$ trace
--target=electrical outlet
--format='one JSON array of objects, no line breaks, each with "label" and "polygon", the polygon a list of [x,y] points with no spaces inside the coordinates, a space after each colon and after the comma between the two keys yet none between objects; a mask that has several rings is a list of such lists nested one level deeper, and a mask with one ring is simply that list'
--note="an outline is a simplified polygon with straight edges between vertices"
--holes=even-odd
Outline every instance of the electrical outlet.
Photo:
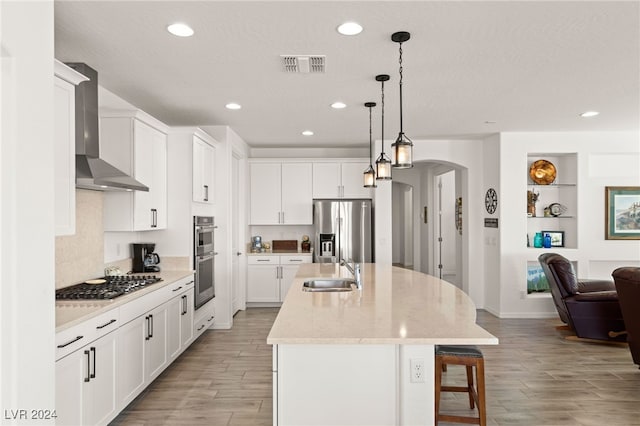
[{"label": "electrical outlet", "polygon": [[410,381],[413,383],[425,383],[425,366],[424,359],[410,359]]}]

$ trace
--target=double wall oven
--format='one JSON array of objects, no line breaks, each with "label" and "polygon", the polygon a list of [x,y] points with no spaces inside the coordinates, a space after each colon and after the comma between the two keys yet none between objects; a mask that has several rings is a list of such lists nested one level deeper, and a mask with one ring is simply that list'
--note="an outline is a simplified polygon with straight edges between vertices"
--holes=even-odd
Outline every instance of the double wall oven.
[{"label": "double wall oven", "polygon": [[217,227],[214,224],[214,217],[208,216],[194,216],[194,256],[195,282],[195,309],[197,309],[215,297],[215,257],[217,254],[214,249],[214,232]]}]

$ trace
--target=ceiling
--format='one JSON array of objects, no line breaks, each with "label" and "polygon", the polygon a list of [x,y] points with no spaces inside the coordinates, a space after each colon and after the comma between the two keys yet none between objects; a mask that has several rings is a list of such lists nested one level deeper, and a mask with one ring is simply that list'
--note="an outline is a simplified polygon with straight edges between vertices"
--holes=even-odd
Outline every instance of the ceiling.
[{"label": "ceiling", "polygon": [[[380,84],[373,78],[378,74],[391,74],[391,79],[385,86],[385,137],[393,140],[399,131],[398,45],[389,39],[394,31],[409,31],[412,39],[403,44],[404,82],[404,131],[411,139],[456,138],[515,131],[638,131],[640,112],[640,2],[549,2],[325,1],[55,1],[55,56],[63,62],[85,62],[98,71],[100,85],[169,125],[230,125],[250,146],[361,147],[368,145],[368,112],[363,102],[374,101],[374,139],[380,139]],[[326,55],[326,72],[321,74],[292,74],[283,72],[280,54]],[[192,38],[178,38],[166,32],[167,25],[178,21],[188,23],[196,32]],[[342,36],[335,28],[344,21],[356,21],[365,28],[358,36]],[[580,112],[598,110],[601,115],[588,119],[579,117]],[[241,110],[231,111],[224,108],[231,101],[243,105]],[[342,111],[329,108],[336,100],[348,104]],[[316,133],[308,138],[300,134],[306,128]]]}]

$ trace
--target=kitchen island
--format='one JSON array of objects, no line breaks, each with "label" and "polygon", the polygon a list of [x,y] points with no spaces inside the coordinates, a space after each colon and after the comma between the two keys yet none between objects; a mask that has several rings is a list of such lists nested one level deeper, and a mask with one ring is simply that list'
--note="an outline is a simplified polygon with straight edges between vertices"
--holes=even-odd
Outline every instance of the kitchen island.
[{"label": "kitchen island", "polygon": [[497,344],[499,340],[476,324],[476,309],[469,297],[454,285],[431,276],[389,265],[364,264],[362,268],[363,289],[346,292],[302,292],[303,283],[311,278],[352,277],[346,268],[333,264],[302,264],[267,339],[267,343],[273,345],[274,425],[434,425],[434,344],[476,345]]}]

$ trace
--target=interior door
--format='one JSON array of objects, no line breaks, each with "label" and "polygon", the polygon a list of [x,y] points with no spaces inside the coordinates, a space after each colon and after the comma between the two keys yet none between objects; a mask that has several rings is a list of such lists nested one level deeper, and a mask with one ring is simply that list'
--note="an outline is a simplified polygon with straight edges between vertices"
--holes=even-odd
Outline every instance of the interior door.
[{"label": "interior door", "polygon": [[435,244],[435,248],[434,253],[435,257],[434,262],[436,275],[445,280],[461,288],[461,283],[460,276],[458,272],[459,264],[457,256],[457,232],[455,228],[456,176],[455,169],[436,176],[435,182],[436,186],[436,198],[437,212]]}]

